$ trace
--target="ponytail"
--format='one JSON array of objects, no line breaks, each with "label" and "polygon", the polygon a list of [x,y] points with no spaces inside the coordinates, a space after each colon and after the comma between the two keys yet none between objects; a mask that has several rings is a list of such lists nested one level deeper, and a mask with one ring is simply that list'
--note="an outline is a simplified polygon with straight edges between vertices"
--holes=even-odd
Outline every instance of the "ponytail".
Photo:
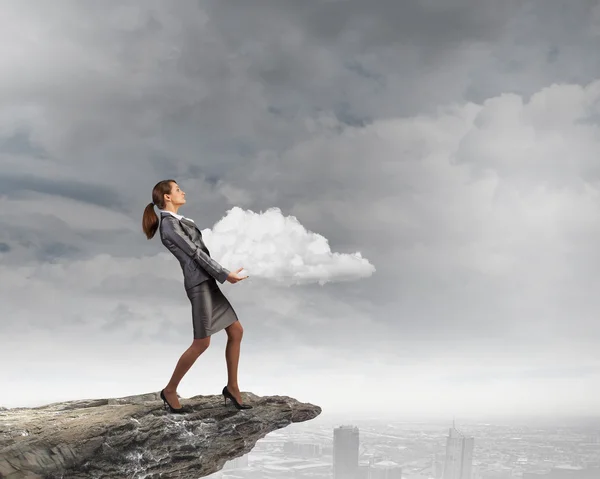
[{"label": "ponytail", "polygon": [[153,187],[152,196],[153,201],[147,205],[144,211],[142,221],[142,229],[148,240],[154,236],[158,228],[159,223],[159,219],[154,209],[154,205],[160,208],[164,208],[164,194],[170,194],[174,183],[176,184],[176,181],[172,179],[162,180]]},{"label": "ponytail", "polygon": [[154,203],[150,202],[146,207],[143,214],[142,225],[142,229],[148,240],[152,238],[155,234],[158,228],[159,220],[157,215],[154,209]]}]

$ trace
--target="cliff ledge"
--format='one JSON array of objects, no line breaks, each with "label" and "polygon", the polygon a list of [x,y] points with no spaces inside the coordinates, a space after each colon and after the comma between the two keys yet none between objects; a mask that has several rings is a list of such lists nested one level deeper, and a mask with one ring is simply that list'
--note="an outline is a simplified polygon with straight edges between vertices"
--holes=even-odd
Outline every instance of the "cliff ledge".
[{"label": "cliff ledge", "polygon": [[173,414],[165,410],[158,392],[118,398],[81,400],[61,402],[30,408],[0,408],[0,478],[7,479],[68,479],[125,478],[138,479],[199,478],[220,470],[228,460],[244,455],[252,449],[258,440],[274,430],[283,428],[292,423],[307,421],[321,414],[321,407],[284,396],[259,396],[246,392],[242,393],[243,401],[254,405],[253,409],[237,411],[230,402],[225,406],[221,395],[196,396],[180,401],[191,411],[185,414]]}]

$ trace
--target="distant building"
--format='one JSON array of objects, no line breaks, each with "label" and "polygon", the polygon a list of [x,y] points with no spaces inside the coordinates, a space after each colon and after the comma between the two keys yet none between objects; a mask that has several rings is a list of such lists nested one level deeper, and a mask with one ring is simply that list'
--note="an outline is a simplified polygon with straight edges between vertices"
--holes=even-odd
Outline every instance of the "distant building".
[{"label": "distant building", "polygon": [[366,463],[370,465],[372,465],[377,462],[383,461],[386,458],[381,454],[379,453],[369,452],[361,455],[362,460]]},{"label": "distant building", "polygon": [[369,462],[361,461],[358,466],[358,476],[357,474],[358,479],[371,479],[370,472],[370,466]]},{"label": "distant building", "polygon": [[402,468],[397,463],[390,461],[382,461],[372,465],[371,470],[370,479],[402,479]]},{"label": "distant building", "polygon": [[333,475],[334,479],[358,479],[359,436],[359,431],[357,427],[353,426],[341,426],[334,429],[333,448]]},{"label": "distant building", "polygon": [[457,429],[454,424],[449,430],[449,436],[447,437],[446,452],[443,474],[443,479],[472,479],[472,466],[473,460],[474,438],[470,436],[466,436]]},{"label": "distant building", "polygon": [[431,476],[435,479],[441,479],[443,471],[442,463],[438,458],[437,454],[435,453],[434,452],[432,459],[431,472]]},{"label": "distant building", "polygon": [[286,441],[283,445],[283,451],[286,455],[299,456],[305,458],[317,458],[322,456],[321,445],[308,442],[294,441]]}]

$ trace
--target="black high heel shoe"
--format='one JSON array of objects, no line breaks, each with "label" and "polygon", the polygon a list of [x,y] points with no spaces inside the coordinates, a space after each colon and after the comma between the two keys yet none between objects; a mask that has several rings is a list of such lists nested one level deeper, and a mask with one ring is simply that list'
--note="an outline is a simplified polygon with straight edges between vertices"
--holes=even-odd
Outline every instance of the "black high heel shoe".
[{"label": "black high heel shoe", "polygon": [[240,404],[230,392],[228,390],[226,385],[223,389],[222,394],[224,396],[224,400],[225,406],[227,403],[227,399],[229,398],[237,409],[239,410],[244,409],[251,409],[253,406],[246,404]]},{"label": "black high heel shoe", "polygon": [[185,412],[187,412],[183,406],[179,408],[173,408],[167,400],[164,394],[164,389],[160,391],[160,396],[164,403],[165,409],[169,409],[171,413],[181,414]]}]

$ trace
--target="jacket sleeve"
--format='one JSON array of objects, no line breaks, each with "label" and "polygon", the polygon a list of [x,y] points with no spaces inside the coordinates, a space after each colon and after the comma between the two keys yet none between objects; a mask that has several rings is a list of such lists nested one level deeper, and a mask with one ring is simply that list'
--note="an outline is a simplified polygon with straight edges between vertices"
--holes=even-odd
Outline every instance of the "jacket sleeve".
[{"label": "jacket sleeve", "polygon": [[177,246],[196,261],[204,270],[221,283],[225,283],[230,271],[222,266],[208,255],[199,247],[195,244],[183,229],[178,221],[174,218],[166,218],[161,221],[165,222],[163,229],[163,233],[166,238]]}]

